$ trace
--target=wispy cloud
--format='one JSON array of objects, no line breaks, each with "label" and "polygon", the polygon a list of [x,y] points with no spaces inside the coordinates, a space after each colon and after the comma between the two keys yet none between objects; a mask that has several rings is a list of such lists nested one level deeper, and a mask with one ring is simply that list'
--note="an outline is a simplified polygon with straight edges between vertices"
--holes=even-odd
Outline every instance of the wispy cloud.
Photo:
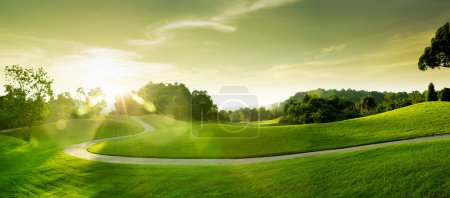
[{"label": "wispy cloud", "polygon": [[236,29],[236,27],[212,21],[176,21],[178,22],[169,23],[161,26],[156,29],[149,31],[147,39],[131,39],[127,42],[132,45],[154,45],[162,43],[166,41],[168,37],[169,32],[179,29],[185,29],[198,28],[211,29],[223,32],[234,32]]},{"label": "wispy cloud", "polygon": [[222,32],[233,32],[237,30],[237,26],[231,24],[233,20],[239,17],[248,13],[257,11],[259,10],[272,8],[284,5],[290,3],[298,1],[299,0],[255,0],[253,1],[241,1],[236,4],[232,7],[225,10],[222,14],[206,19],[192,20],[176,21],[168,23],[162,25],[157,27],[149,28],[146,32],[146,38],[142,39],[130,39],[127,41],[130,45],[141,46],[150,46],[160,44],[166,41],[169,37],[171,33],[176,30],[183,29],[199,28],[208,29],[214,30]]},{"label": "wispy cloud", "polygon": [[223,21],[225,22],[230,20],[236,17],[252,12],[264,9],[274,8],[280,6],[298,1],[299,0],[257,0],[255,1],[243,1],[239,2],[236,6],[226,10],[220,15],[213,17],[212,20],[217,21]]},{"label": "wispy cloud", "polygon": [[347,44],[339,44],[341,45],[337,45],[328,47],[322,49],[322,51],[326,53],[335,52],[340,52],[345,49],[347,48]]}]

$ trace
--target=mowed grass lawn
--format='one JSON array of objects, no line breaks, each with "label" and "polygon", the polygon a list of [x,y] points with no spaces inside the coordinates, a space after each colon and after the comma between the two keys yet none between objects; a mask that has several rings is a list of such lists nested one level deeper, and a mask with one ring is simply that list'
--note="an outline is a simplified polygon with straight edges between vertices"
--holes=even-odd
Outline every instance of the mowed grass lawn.
[{"label": "mowed grass lawn", "polygon": [[[65,120],[43,124],[42,125],[31,128],[30,142],[35,142],[39,143],[44,142],[48,144],[52,143],[57,144],[62,147],[73,145],[73,142],[80,142],[103,138],[119,136],[133,134],[141,132],[144,128],[127,116],[112,116],[107,119],[81,119]],[[5,132],[0,134],[7,135],[19,138],[25,138],[22,129],[16,129],[16,130]]]},{"label": "mowed grass lawn", "polygon": [[[43,166],[57,156],[61,154],[63,149],[68,146],[90,140],[108,137],[138,133],[144,130],[142,126],[127,117],[116,116],[111,119],[104,120],[97,119],[81,120],[69,120],[61,122],[48,123],[31,129],[30,141],[25,141],[21,139],[22,134],[21,130],[17,130],[4,133],[0,133],[0,197],[6,192],[12,192],[8,189],[13,185],[20,185],[19,179],[30,171]],[[36,178],[28,178],[38,180],[39,175],[36,175]],[[46,182],[38,184],[45,186]],[[64,164],[64,161],[59,162]],[[65,165],[70,167],[70,164]]]},{"label": "mowed grass lawn", "polygon": [[[48,147],[46,141],[28,142],[0,134],[0,196],[11,197],[136,197],[175,196],[179,197],[208,195],[209,196],[255,196],[276,197],[283,196],[306,197],[327,197],[331,196],[348,197],[403,197],[407,196],[424,197],[447,197],[450,193],[450,168],[450,139],[391,146],[360,151],[264,163],[241,165],[199,165],[168,166],[111,164],[83,160],[64,154],[61,148]],[[72,140],[70,136],[59,136],[49,142],[79,143],[82,139]]]},{"label": "mowed grass lawn", "polygon": [[215,123],[207,123],[203,125],[194,122],[191,127],[189,123],[173,120],[159,116],[153,115],[142,117],[145,121],[157,128],[155,132],[140,135],[124,139],[120,139],[97,143],[88,148],[90,152],[112,155],[147,157],[180,158],[236,158],[277,155],[338,148],[424,136],[450,133],[450,102],[427,102],[372,116],[338,122],[322,124],[291,125],[279,126],[249,126],[245,128],[242,124],[234,125],[222,125]]}]

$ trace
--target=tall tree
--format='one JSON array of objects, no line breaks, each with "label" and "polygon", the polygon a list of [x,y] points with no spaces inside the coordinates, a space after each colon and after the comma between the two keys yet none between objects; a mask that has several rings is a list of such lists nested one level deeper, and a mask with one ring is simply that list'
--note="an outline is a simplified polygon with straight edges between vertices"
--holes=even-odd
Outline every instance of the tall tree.
[{"label": "tall tree", "polygon": [[45,103],[53,94],[51,86],[53,82],[53,80],[49,78],[46,72],[41,68],[34,69],[21,67],[17,65],[5,66],[5,73],[6,85],[5,83],[6,96],[9,100],[14,102],[9,103],[9,112],[16,114],[18,119],[20,120],[20,126],[24,129],[27,127],[31,127],[34,122],[43,118],[44,117]]},{"label": "tall tree", "polygon": [[446,67],[446,68],[450,67],[450,36],[449,23],[447,22],[446,24],[438,29],[434,38],[431,39],[431,46],[425,48],[424,53],[420,56],[418,64],[418,68],[423,71],[429,68],[433,69],[435,68]]},{"label": "tall tree", "polygon": [[438,95],[436,91],[435,92],[434,84],[432,83],[430,83],[428,87],[428,89],[426,99],[428,101],[437,101],[438,99]]},{"label": "tall tree", "polygon": [[207,93],[207,91],[202,91],[194,90],[192,93],[192,119],[195,120],[204,120],[206,119],[206,115],[211,111],[213,106],[213,102],[211,98]]},{"label": "tall tree", "polygon": [[150,82],[139,90],[138,95],[147,103],[153,104],[155,108],[157,113],[173,116],[174,118],[179,119],[185,120],[189,119],[191,106],[191,93],[185,85],[181,83],[176,83],[172,84],[170,83],[166,84],[162,83],[154,83]]},{"label": "tall tree", "polygon": [[450,101],[450,89],[448,88],[444,88],[444,89],[440,91],[440,100],[443,101]]}]

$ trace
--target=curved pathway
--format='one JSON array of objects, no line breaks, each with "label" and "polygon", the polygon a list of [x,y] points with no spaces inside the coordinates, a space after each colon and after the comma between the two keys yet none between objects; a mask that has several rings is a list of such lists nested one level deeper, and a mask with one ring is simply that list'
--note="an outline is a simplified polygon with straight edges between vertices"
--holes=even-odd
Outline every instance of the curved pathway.
[{"label": "curved pathway", "polygon": [[189,159],[167,158],[143,158],[137,157],[115,156],[96,154],[87,151],[87,147],[92,144],[104,141],[124,138],[154,131],[153,127],[143,121],[138,117],[132,117],[132,119],[142,125],[145,129],[141,133],[116,137],[100,139],[82,143],[70,146],[64,149],[64,153],[80,158],[95,161],[111,163],[131,164],[154,165],[206,165],[229,164],[244,164],[262,162],[266,162],[289,159],[300,158],[325,154],[360,150],[370,148],[415,142],[419,142],[429,140],[446,138],[450,138],[450,134],[414,138],[410,139],[387,142],[370,144],[366,145],[350,147],[346,148],[317,151],[294,154],[281,155],[277,156],[258,157],[237,159]]},{"label": "curved pathway", "polygon": [[0,130],[0,133],[4,133],[15,130],[22,129],[20,128],[11,128],[13,129],[8,129]]}]

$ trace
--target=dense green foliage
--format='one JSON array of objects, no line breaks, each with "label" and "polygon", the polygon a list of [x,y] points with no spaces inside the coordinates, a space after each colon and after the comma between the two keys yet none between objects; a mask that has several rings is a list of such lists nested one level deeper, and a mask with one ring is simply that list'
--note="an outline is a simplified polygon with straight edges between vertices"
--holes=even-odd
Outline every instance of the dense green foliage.
[{"label": "dense green foliage", "polygon": [[134,92],[116,97],[115,111],[110,114],[131,115],[144,115],[150,113],[156,113],[174,117],[178,119],[186,120],[190,118],[191,98],[191,94],[188,88],[184,84],[176,83],[172,84],[156,83],[151,82],[141,88],[138,92]]},{"label": "dense green foliage", "polygon": [[377,104],[372,96],[365,96],[364,98],[363,96],[358,104],[361,114],[366,115],[374,114],[373,113],[374,111],[377,106]]},{"label": "dense green foliage", "polygon": [[69,119],[73,117],[76,111],[76,100],[72,98],[72,96],[67,92],[59,94],[58,94],[56,98],[52,97],[49,102],[50,113],[51,114],[47,116],[52,120],[60,120],[60,119],[64,120]]},{"label": "dense green foliage", "polygon": [[392,93],[394,92],[388,92],[368,91],[364,90],[342,89],[341,90],[331,89],[327,90],[323,89],[316,89],[310,91],[302,92],[298,92],[293,96],[290,97],[290,99],[294,99],[298,101],[303,101],[303,98],[307,95],[311,97],[322,98],[326,99],[335,97],[344,99],[355,103],[359,102],[362,97],[368,96],[372,96],[377,104],[378,103],[387,102],[386,95],[390,94],[394,95],[399,98],[408,98],[408,93],[404,92]]},{"label": "dense green foliage", "polygon": [[440,91],[439,95],[440,101],[450,101],[450,89],[448,88],[444,88]]},{"label": "dense green foliage", "polygon": [[285,118],[289,123],[297,124],[299,123],[303,124],[310,123],[321,123],[337,121],[352,118],[359,117],[359,113],[355,107],[355,105],[353,102],[338,98],[326,99],[309,97],[307,94],[303,99],[302,103],[292,99],[286,104],[284,108]]},{"label": "dense green foliage", "polygon": [[12,66],[6,66],[4,71],[5,75],[6,84],[4,85],[6,94],[0,101],[1,102],[0,117],[3,126],[0,126],[0,128],[15,127],[31,127],[33,123],[44,118],[45,114],[45,107],[46,101],[54,94],[51,87],[53,80],[48,77],[46,72],[41,68],[36,69],[30,68],[24,68],[17,65]]},{"label": "dense green foliage", "polygon": [[380,114],[354,119],[331,123],[275,126],[268,126],[236,124],[235,125],[211,123],[207,124],[193,123],[193,126],[185,122],[170,122],[166,125],[161,125],[161,119],[149,118],[145,120],[153,125],[158,124],[157,130],[154,132],[124,139],[113,140],[96,144],[88,148],[91,151],[105,154],[131,156],[160,157],[191,158],[225,158],[230,157],[237,158],[253,156],[262,156],[311,151],[344,147],[423,136],[447,133],[450,126],[450,102],[429,102],[414,105]]},{"label": "dense green foliage", "polygon": [[253,122],[263,120],[270,120],[278,118],[284,114],[280,104],[274,104],[267,108],[263,107],[255,108],[241,108],[234,110],[221,110],[219,111],[214,107],[206,119],[211,122],[218,122],[225,123],[230,122],[234,123],[243,122]]},{"label": "dense green foliage", "polygon": [[[213,106],[213,102],[211,98],[207,93],[207,91],[200,91],[196,90],[192,92],[192,112],[191,110],[192,116],[192,120],[206,120],[206,119],[208,115],[211,111],[212,110]],[[217,109],[217,105],[213,108]]]},{"label": "dense green foliage", "polygon": [[[329,90],[319,89],[306,92],[299,92],[282,103],[284,106],[284,118],[281,122],[297,124],[298,123],[329,122],[370,115],[389,111],[426,101],[428,96],[432,97],[433,101],[437,101],[438,94],[434,90],[434,84],[431,96],[427,91],[422,93],[418,91],[414,91],[409,93],[403,92],[393,93],[395,92],[360,91],[350,90]],[[307,102],[312,98],[318,103]],[[332,101],[342,101],[337,103]],[[355,98],[361,96],[358,100]],[[326,103],[329,105],[322,105]]]},{"label": "dense green foliage", "polygon": [[429,68],[433,69],[435,68],[446,67],[446,68],[450,67],[450,27],[448,21],[446,24],[438,29],[434,38],[431,39],[431,46],[425,48],[424,53],[420,56],[418,64],[419,69],[423,71]]},{"label": "dense green foliage", "polygon": [[176,83],[172,84],[157,83],[157,84],[150,82],[137,92],[128,93],[116,98],[115,109],[111,114],[128,115],[145,115],[150,113],[154,113],[171,117],[181,120],[188,120],[199,121],[201,120],[213,122],[247,122],[272,119],[282,116],[282,111],[279,104],[275,104],[268,108],[263,107],[255,108],[242,108],[235,110],[230,110],[218,109],[217,105],[213,103],[211,96],[205,90],[195,90],[191,93],[187,87],[183,84]]},{"label": "dense green foliage", "polygon": [[166,115],[170,115],[177,119],[181,119],[185,120],[190,118],[191,98],[191,94],[188,88],[184,84],[178,83],[171,84],[155,83],[150,82],[139,90],[138,94],[144,101],[149,103],[153,103],[155,107],[157,112]]},{"label": "dense green foliage", "polygon": [[68,92],[61,93],[54,97],[51,85],[53,81],[42,68],[35,69],[29,68],[25,68],[15,65],[5,67],[5,77],[7,81],[5,85],[6,95],[0,97],[0,129],[23,127],[31,127],[34,122],[49,122],[74,118],[91,118],[100,117],[102,112],[106,107],[105,97],[102,89],[98,87],[90,90],[87,94],[82,87],[78,89],[76,98],[72,97]]},{"label": "dense green foliage", "polygon": [[150,82],[135,93],[126,94],[116,98],[115,111],[110,114],[131,115],[143,115],[151,113],[154,113],[171,117],[182,120],[190,120],[191,118],[194,120],[206,119],[213,108],[213,103],[210,96],[208,95],[206,91],[201,91],[195,90],[191,93],[185,85],[180,83],[169,84],[161,83],[156,83]]}]

